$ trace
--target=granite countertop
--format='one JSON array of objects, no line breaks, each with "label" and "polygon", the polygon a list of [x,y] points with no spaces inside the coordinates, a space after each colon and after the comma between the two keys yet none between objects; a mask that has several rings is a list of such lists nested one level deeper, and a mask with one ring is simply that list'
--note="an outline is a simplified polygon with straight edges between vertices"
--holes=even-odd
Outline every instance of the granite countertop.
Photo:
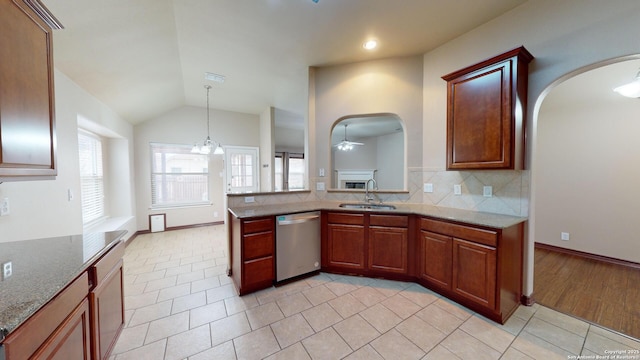
[{"label": "granite countertop", "polygon": [[396,203],[384,203],[396,206],[395,210],[379,210],[347,209],[338,207],[342,202],[328,201],[314,201],[310,202],[277,204],[271,205],[245,206],[232,208],[228,209],[236,218],[248,218],[264,216],[280,215],[292,213],[321,210],[335,210],[357,212],[369,211],[370,212],[398,214],[413,214],[460,222],[470,224],[502,229],[518,224],[527,220],[527,217],[521,217],[442,207],[422,204]]},{"label": "granite countertop", "polygon": [[112,231],[112,232],[77,235],[30,240],[0,243],[0,265],[11,261],[12,267],[12,275],[4,280],[0,271],[0,326],[10,333],[56,295],[60,291],[69,284],[122,238],[127,231]]}]

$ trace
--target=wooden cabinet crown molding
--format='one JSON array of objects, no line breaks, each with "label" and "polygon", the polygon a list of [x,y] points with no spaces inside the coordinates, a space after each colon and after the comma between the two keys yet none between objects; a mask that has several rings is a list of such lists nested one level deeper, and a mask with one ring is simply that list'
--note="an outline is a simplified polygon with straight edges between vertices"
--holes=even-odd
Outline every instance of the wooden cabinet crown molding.
[{"label": "wooden cabinet crown molding", "polygon": [[61,23],[46,7],[40,0],[23,0],[21,1],[31,9],[39,16],[41,20],[45,22],[51,29],[56,30],[64,29],[64,27]]}]

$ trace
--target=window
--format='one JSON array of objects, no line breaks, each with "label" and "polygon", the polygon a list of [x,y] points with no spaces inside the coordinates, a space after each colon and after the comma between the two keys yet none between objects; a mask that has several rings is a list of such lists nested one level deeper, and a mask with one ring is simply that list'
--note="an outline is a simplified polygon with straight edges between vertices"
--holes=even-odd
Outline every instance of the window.
[{"label": "window", "polygon": [[81,196],[83,223],[86,226],[96,222],[105,217],[104,194],[104,183],[102,153],[102,141],[98,136],[80,129],[78,135],[81,188]]},{"label": "window", "polygon": [[151,155],[151,177],[152,207],[188,206],[209,204],[209,155],[191,153],[191,146],[187,145],[150,143]]},{"label": "window", "polygon": [[304,154],[300,153],[296,153],[278,152],[275,157],[274,171],[275,179],[275,191],[304,189],[304,177],[305,171]]}]

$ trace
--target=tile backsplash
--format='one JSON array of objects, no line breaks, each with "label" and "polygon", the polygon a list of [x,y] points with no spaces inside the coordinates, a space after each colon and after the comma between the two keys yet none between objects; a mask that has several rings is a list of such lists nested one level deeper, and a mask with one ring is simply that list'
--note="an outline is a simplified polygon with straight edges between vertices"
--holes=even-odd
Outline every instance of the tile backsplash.
[{"label": "tile backsplash", "polygon": [[[516,216],[528,216],[529,170],[453,171],[432,171],[413,168],[408,170],[408,192],[380,192],[375,194],[384,202],[393,203],[422,203],[430,205],[486,212]],[[228,198],[228,207],[235,207],[262,205],[271,205],[322,200],[348,202],[360,202],[364,199],[362,193],[316,191],[316,183],[320,181],[326,182],[327,178],[310,178],[310,192],[275,193],[265,194],[246,194],[254,198],[255,202],[247,205],[244,201],[244,196],[233,196]],[[483,196],[483,186],[492,186],[492,197]],[[426,183],[433,184],[433,192],[425,193],[422,186]],[[461,185],[461,195],[454,195],[454,185]]]}]

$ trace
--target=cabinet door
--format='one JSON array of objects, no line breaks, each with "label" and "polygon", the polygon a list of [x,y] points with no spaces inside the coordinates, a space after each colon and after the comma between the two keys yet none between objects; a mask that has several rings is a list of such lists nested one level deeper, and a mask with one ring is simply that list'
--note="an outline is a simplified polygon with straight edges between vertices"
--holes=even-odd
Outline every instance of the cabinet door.
[{"label": "cabinet door", "polygon": [[420,255],[420,277],[426,280],[433,285],[449,290],[451,290],[452,272],[452,238],[450,237],[422,230],[421,232]]},{"label": "cabinet door", "polygon": [[511,152],[512,145],[511,88],[511,61],[505,61],[496,65],[451,81],[449,87],[448,148],[447,164],[449,169],[490,168],[508,168],[512,165]]},{"label": "cabinet door", "polygon": [[31,358],[36,359],[65,360],[73,359],[84,360],[91,360],[89,335],[90,331],[89,314],[89,305],[86,298],[69,316],[42,346],[38,350]]},{"label": "cabinet door", "polygon": [[453,240],[453,291],[464,297],[476,302],[491,309],[496,309],[496,280],[497,276],[496,267],[496,249],[493,247],[482,245],[455,238]]},{"label": "cabinet door", "polygon": [[124,314],[123,282],[122,261],[121,259],[113,269],[90,294],[93,331],[92,336],[94,359],[99,360],[107,359],[125,323]]},{"label": "cabinet door", "polygon": [[405,228],[379,227],[373,226],[369,228],[369,250],[368,265],[369,269],[386,272],[406,274],[408,270],[407,266],[408,258],[407,252],[408,242],[408,230]]},{"label": "cabinet door", "polygon": [[447,169],[522,169],[524,160],[524,128],[526,111],[528,63],[534,58],[524,47],[520,47],[442,77],[447,83]]},{"label": "cabinet door", "polygon": [[37,15],[22,2],[14,1],[0,1],[0,45],[0,106],[0,179],[18,179],[22,177],[36,178],[43,177],[49,178],[56,175],[55,158],[54,102],[52,37],[51,30]]},{"label": "cabinet door", "polygon": [[327,244],[328,246],[328,260],[329,266],[353,269],[365,269],[364,226],[356,225],[328,224]]}]

